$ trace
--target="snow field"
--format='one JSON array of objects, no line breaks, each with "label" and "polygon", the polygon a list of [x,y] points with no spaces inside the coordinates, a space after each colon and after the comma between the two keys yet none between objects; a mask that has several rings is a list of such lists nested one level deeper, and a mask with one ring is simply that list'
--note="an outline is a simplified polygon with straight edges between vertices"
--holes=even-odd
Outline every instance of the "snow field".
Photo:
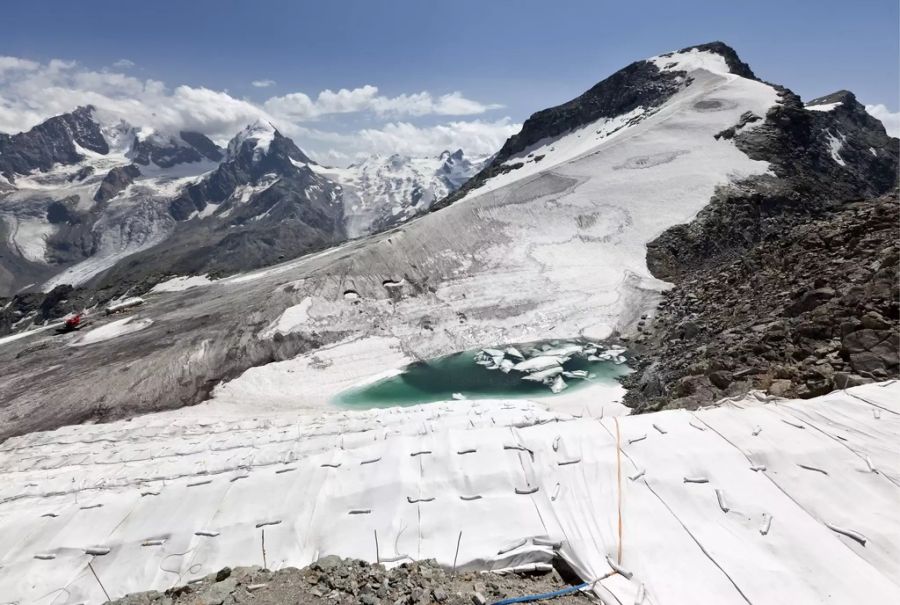
[{"label": "snow field", "polygon": [[99,327],[92,329],[70,343],[70,346],[85,346],[102,342],[142,330],[153,324],[153,320],[148,318],[138,319],[134,317],[128,317],[123,319],[117,320]]}]

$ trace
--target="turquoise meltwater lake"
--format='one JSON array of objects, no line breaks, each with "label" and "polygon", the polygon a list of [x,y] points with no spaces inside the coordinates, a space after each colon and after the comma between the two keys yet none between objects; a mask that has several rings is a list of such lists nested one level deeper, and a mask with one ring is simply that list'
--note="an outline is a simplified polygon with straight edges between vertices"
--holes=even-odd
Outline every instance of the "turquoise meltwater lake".
[{"label": "turquoise meltwater lake", "polygon": [[[604,349],[600,344],[554,341],[550,343],[530,343],[502,348],[466,351],[408,365],[396,375],[346,390],[338,395],[334,401],[337,405],[359,409],[409,405],[449,400],[454,398],[483,399],[528,398],[553,396],[554,391],[567,392],[588,387],[599,382],[613,383],[631,371],[622,358],[623,349]],[[526,369],[515,369],[517,364],[530,367]],[[510,354],[510,350],[521,355]],[[502,357],[495,354],[505,352]]]}]

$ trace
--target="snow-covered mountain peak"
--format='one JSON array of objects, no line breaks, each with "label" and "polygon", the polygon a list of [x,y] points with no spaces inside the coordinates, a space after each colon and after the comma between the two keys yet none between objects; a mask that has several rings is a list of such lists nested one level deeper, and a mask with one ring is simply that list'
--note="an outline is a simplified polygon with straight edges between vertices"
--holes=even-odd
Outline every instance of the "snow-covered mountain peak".
[{"label": "snow-covered mountain peak", "polygon": [[856,101],[856,97],[852,92],[845,90],[840,90],[833,93],[816,98],[811,100],[805,104],[805,109],[813,111],[830,111],[842,105],[852,106]]},{"label": "snow-covered mountain peak", "polygon": [[231,139],[227,148],[226,160],[233,159],[237,157],[245,146],[250,146],[254,149],[253,156],[257,159],[267,154],[272,143],[279,132],[270,122],[260,119],[249,125]]},{"label": "snow-covered mountain peak", "polygon": [[724,59],[721,55],[711,51],[703,51],[693,48],[685,52],[678,52],[654,57],[648,60],[663,71],[682,71],[689,72],[702,69],[715,73],[729,73],[729,69]]},{"label": "snow-covered mountain peak", "polygon": [[110,149],[110,153],[123,154],[127,153],[132,149],[135,139],[138,135],[139,130],[123,119],[117,121],[102,123],[100,125],[101,132]]},{"label": "snow-covered mountain peak", "polygon": [[454,152],[447,150],[442,151],[438,157],[442,162],[453,161],[458,161],[464,158],[464,152],[462,149],[458,149]]},{"label": "snow-covered mountain peak", "polygon": [[736,52],[728,45],[721,42],[711,42],[663,54],[647,59],[647,63],[654,64],[661,72],[691,72],[702,70],[721,75],[731,74],[751,79],[756,79],[755,75],[747,64],[741,61]]},{"label": "snow-covered mountain peak", "polygon": [[329,168],[320,167],[315,170],[343,186],[345,212],[348,234],[355,237],[378,231],[408,220],[428,210],[434,202],[453,192],[480,170],[485,159],[470,161],[460,149],[454,152],[444,151],[439,156],[425,157],[412,157],[400,154],[384,155],[374,154],[345,168]]}]

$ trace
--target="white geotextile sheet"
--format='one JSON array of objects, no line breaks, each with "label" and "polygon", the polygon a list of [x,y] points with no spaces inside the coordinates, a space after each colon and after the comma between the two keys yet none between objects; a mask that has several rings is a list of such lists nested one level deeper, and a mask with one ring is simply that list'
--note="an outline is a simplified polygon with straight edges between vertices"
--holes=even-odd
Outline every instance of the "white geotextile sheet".
[{"label": "white geotextile sheet", "polygon": [[[209,422],[161,420],[152,416],[103,425],[79,426],[14,438],[0,445],[0,602],[72,604],[104,601],[95,572],[111,596],[181,584],[229,565],[303,566],[329,553],[392,564],[430,557],[451,568],[496,569],[550,561],[556,551],[586,580],[602,579],[593,586],[597,595],[607,603],[633,603],[642,584],[646,603],[900,603],[900,488],[896,482],[900,439],[900,383],[859,387],[809,401],[754,402],[750,399],[694,412],[680,410],[617,418],[582,418],[553,414],[529,402],[459,401],[405,408],[326,414],[316,418],[281,413]],[[84,553],[93,545],[110,549],[105,556]],[[865,546],[832,527],[865,536]],[[627,576],[612,574],[611,559]]]}]

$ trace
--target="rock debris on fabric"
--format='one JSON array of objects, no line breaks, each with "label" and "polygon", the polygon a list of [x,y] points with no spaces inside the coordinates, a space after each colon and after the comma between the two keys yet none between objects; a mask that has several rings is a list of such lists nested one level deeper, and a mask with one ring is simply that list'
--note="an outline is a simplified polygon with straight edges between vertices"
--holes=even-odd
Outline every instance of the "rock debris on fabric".
[{"label": "rock debris on fabric", "polygon": [[[482,605],[507,598],[552,592],[569,586],[554,570],[538,573],[498,575],[490,573],[464,572],[456,574],[439,566],[433,561],[407,563],[390,570],[361,561],[328,556],[303,569],[289,568],[271,571],[257,567],[225,568],[194,583],[173,588],[163,592],[138,593],[113,601],[112,605],[223,605],[242,604],[265,605]],[[593,601],[581,592],[554,598],[553,603],[561,605],[587,604]]]}]

